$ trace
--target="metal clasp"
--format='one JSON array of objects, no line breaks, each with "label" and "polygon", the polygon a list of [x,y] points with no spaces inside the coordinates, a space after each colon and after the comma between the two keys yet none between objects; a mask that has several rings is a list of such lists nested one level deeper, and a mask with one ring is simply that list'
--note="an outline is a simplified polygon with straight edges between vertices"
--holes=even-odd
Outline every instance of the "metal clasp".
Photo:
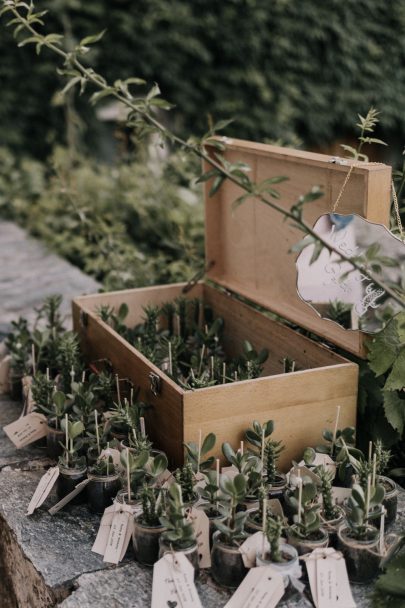
[{"label": "metal clasp", "polygon": [[150,389],[152,393],[154,396],[158,396],[160,394],[161,388],[161,380],[160,376],[153,372],[150,372],[149,375],[150,385]]}]

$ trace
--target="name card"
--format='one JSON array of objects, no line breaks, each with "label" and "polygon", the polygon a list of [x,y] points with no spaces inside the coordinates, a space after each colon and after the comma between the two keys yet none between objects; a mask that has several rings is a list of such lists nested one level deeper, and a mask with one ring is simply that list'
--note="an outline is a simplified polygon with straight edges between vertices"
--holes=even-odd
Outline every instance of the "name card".
[{"label": "name card", "polygon": [[59,475],[60,471],[58,466],[47,469],[49,470],[42,476],[34,493],[29,504],[27,511],[27,515],[31,515],[36,509],[40,507],[49,495],[57,480]]},{"label": "name card", "polygon": [[45,416],[37,412],[33,412],[2,428],[6,434],[13,443],[16,448],[20,449],[46,436],[48,429],[47,420]]}]

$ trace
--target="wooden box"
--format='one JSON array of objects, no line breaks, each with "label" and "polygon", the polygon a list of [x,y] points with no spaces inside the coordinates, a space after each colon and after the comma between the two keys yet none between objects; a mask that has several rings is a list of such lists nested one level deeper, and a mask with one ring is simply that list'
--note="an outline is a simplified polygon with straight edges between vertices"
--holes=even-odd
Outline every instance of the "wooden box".
[{"label": "wooden box", "polygon": [[[141,388],[141,397],[153,406],[147,418],[147,431],[158,447],[166,451],[173,466],[183,461],[183,442],[197,440],[199,429],[205,434],[211,431],[217,435],[217,455],[223,441],[230,441],[236,448],[253,419],[275,421],[275,436],[287,445],[280,462],[282,469],[301,456],[304,447],[320,443],[322,428],[333,426],[337,406],[341,405],[340,426],[355,425],[358,381],[358,366],[319,343],[313,341],[240,300],[241,296],[359,355],[364,351],[360,332],[348,332],[320,319],[296,294],[295,260],[288,249],[303,236],[274,211],[259,201],[248,201],[237,210],[232,211],[232,203],[242,192],[227,181],[213,198],[206,197],[206,258],[212,267],[207,274],[208,283],[197,283],[185,297],[200,297],[225,321],[224,346],[229,356],[241,350],[243,340],[248,339],[256,349],[267,347],[270,353],[262,378],[186,392],[99,318],[96,310],[101,304],[118,308],[124,301],[129,305],[128,325],[132,326],[141,321],[144,305],[161,304],[182,295],[184,284],[144,288],[79,297],[73,303],[74,328],[80,335],[85,355],[89,361],[107,357],[122,377],[128,377]],[[231,162],[240,160],[251,165],[253,177],[258,181],[277,175],[289,176],[289,181],[280,184],[281,204],[289,207],[315,184],[324,188],[324,197],[306,207],[305,216],[311,224],[323,213],[329,212],[348,171],[348,165],[331,164],[330,157],[234,140],[228,143],[225,155]],[[354,169],[339,206],[339,212],[355,212],[372,220],[388,223],[389,213],[390,169],[382,165],[363,164]],[[295,360],[299,371],[283,374],[282,359],[287,355]]]}]

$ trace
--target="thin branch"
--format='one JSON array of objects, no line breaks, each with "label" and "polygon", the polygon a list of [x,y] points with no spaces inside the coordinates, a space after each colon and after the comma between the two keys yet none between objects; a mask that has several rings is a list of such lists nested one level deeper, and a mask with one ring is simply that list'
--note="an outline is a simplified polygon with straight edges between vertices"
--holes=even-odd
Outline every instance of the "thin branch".
[{"label": "thin branch", "polygon": [[[261,194],[255,192],[254,185],[248,186],[235,176],[220,163],[216,160],[201,146],[186,141],[168,129],[146,110],[141,108],[133,102],[131,97],[123,94],[114,87],[107,84],[95,73],[83,65],[74,54],[68,53],[49,41],[30,24],[27,19],[23,17],[15,7],[8,5],[10,11],[31,34],[41,40],[44,46],[56,53],[64,59],[65,64],[71,64],[79,71],[83,78],[102,90],[111,90],[111,96],[114,97],[144,119],[148,124],[152,126],[163,135],[180,146],[185,148],[205,161],[221,175],[237,185],[243,190],[293,222],[296,226],[313,238],[316,242],[321,243],[329,252],[337,255],[342,260],[349,263],[353,268],[359,271],[375,284],[385,291],[392,299],[405,308],[405,302],[403,298],[371,272],[333,246],[325,239],[316,233],[311,226],[295,215],[278,204]],[[206,143],[209,145],[209,139]]]}]

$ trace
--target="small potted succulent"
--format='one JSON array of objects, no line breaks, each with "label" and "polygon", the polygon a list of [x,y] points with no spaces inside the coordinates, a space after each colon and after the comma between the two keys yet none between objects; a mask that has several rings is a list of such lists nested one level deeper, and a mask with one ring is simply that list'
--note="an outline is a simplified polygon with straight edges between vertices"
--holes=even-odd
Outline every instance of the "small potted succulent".
[{"label": "small potted succulent", "polygon": [[195,488],[196,482],[195,476],[192,464],[188,462],[174,472],[174,477],[177,483],[181,487],[182,493],[182,497],[183,503],[186,507],[190,507],[197,502],[198,498],[197,492]]},{"label": "small potted succulent", "polygon": [[229,443],[225,442],[222,446],[222,451],[228,462],[236,468],[239,472],[245,476],[246,484],[246,488],[244,501],[237,507],[240,509],[250,509],[257,506],[259,498],[259,492],[262,485],[262,463],[258,456],[249,452],[242,453],[241,451],[235,452]]},{"label": "small potted succulent", "polygon": [[11,398],[16,401],[21,401],[22,397],[22,379],[29,369],[29,363],[31,352],[31,334],[29,329],[27,320],[21,317],[16,321],[12,321],[12,330],[8,335],[5,342],[6,346],[11,357],[10,371],[9,375],[10,393]]},{"label": "small potted succulent", "polygon": [[263,524],[263,509],[264,501],[266,498],[266,505],[267,517],[275,517],[271,506],[271,502],[267,500],[268,492],[267,486],[263,483],[259,490],[258,501],[258,508],[253,508],[248,510],[248,515],[245,526],[246,531],[253,534],[254,533],[262,530]]},{"label": "small potted succulent", "polygon": [[204,502],[198,507],[204,510],[209,520],[209,525],[210,547],[212,547],[212,541],[213,535],[216,530],[215,523],[216,519],[222,519],[223,517],[219,507],[219,488],[216,471],[209,470],[205,473],[206,483],[203,487],[197,487],[197,491],[200,497]]},{"label": "small potted succulent", "polygon": [[66,394],[70,394],[72,390],[72,385],[74,382],[76,377],[80,375],[83,369],[82,358],[80,348],[79,338],[76,333],[67,331],[59,336],[57,342],[57,357],[56,366],[59,371],[59,386],[62,392]]},{"label": "small potted succulent", "polygon": [[247,573],[239,547],[248,535],[245,529],[245,522],[248,515],[246,511],[238,511],[238,506],[242,504],[246,496],[247,483],[244,475],[239,473],[232,480],[224,474],[220,476],[220,488],[223,495],[224,501],[221,500],[221,510],[224,516],[224,520],[216,520],[215,525],[217,529],[213,537],[213,544],[211,552],[211,575],[219,585],[229,588],[237,588]]},{"label": "small potted succulent", "polygon": [[[87,472],[86,459],[78,453],[82,446],[82,441],[80,437],[84,431],[84,424],[80,421],[69,421],[67,414],[60,424],[65,434],[65,446],[63,454],[59,460],[59,465],[60,473],[57,480],[57,492],[59,500],[74,490],[76,486],[87,478]],[[71,502],[71,504],[79,504],[86,501],[86,492],[81,492]]]},{"label": "small potted succulent", "polygon": [[[61,426],[61,424],[64,419],[66,412],[70,409],[70,405],[64,393],[60,391],[54,392],[53,383],[45,377],[38,381],[36,374],[33,386],[33,396],[35,400],[37,409],[43,413],[48,417],[48,425],[46,441],[47,447],[47,452],[50,458],[56,459],[63,454],[63,442],[65,433]],[[41,401],[37,400],[39,388],[42,394],[46,390],[50,393],[46,402],[43,394]]]},{"label": "small potted succulent", "polygon": [[381,504],[384,498],[384,488],[378,485],[374,487],[369,486],[369,497],[361,486],[356,484],[352,489],[352,493],[349,499],[349,511],[346,518],[347,522],[338,529],[338,548],[344,556],[350,581],[356,583],[365,583],[375,578],[378,572],[381,558],[378,546],[379,540],[379,530],[369,523],[371,519],[379,516]]},{"label": "small potted succulent", "polygon": [[147,475],[145,467],[149,459],[149,452],[145,451],[135,456],[128,449],[121,451],[120,459],[121,463],[126,470],[126,480],[127,478],[126,490],[121,491],[118,498],[120,502],[124,502],[128,504],[139,504],[139,493]]},{"label": "small potted succulent", "polygon": [[113,463],[113,458],[109,455],[107,449],[107,453],[99,458],[96,463],[89,468],[88,475],[89,482],[86,488],[87,494],[87,498],[89,505],[91,511],[98,514],[102,514],[106,508],[111,505],[122,485],[119,473]]},{"label": "small potted succulent", "polygon": [[317,501],[317,488],[310,478],[304,476],[290,495],[286,499],[294,513],[293,519],[294,523],[288,528],[287,532],[288,542],[295,546],[300,556],[309,552],[316,548],[322,548],[328,545],[329,538],[327,532],[321,528],[321,522],[319,513],[320,509],[320,505]]},{"label": "small potted succulent", "polygon": [[324,454],[328,454],[337,465],[336,477],[334,483],[337,486],[350,487],[352,478],[354,472],[351,460],[352,457],[360,460],[364,458],[363,453],[355,447],[355,427],[347,427],[343,429],[337,429],[335,433],[328,429],[325,429],[322,434],[323,438],[327,443],[323,445],[316,446],[316,452]]},{"label": "small potted succulent", "polygon": [[286,488],[286,476],[277,470],[277,462],[284,447],[281,442],[270,438],[274,430],[274,422],[270,420],[261,425],[256,419],[253,423],[253,428],[246,430],[245,435],[248,442],[254,446],[256,454],[260,456],[263,462],[263,476],[269,488],[269,498],[278,499],[283,503],[283,495]]},{"label": "small potted succulent", "polygon": [[326,530],[329,536],[329,546],[336,548],[337,544],[337,531],[343,522],[345,514],[342,508],[334,503],[332,491],[332,485],[335,475],[334,471],[331,470],[324,466],[318,466],[313,471],[319,476],[321,484],[320,489],[322,500],[322,506],[320,515],[323,528]]},{"label": "small potted succulent", "polygon": [[134,521],[133,544],[135,559],[144,565],[151,566],[159,559],[159,543],[160,537],[165,528],[161,523],[160,519],[163,514],[164,489],[153,487],[144,484],[140,492],[140,497],[142,510],[141,514],[135,517]]},{"label": "small potted succulent", "polygon": [[385,475],[391,456],[390,450],[384,450],[381,440],[377,440],[375,444],[375,453],[377,482],[384,487],[385,493],[383,504],[386,510],[386,524],[388,525],[394,522],[397,516],[398,496],[398,488],[396,482],[392,479]]},{"label": "small potted succulent", "polygon": [[276,570],[282,574],[285,588],[289,585],[289,576],[291,575],[297,578],[301,575],[298,552],[295,547],[285,542],[281,542],[281,538],[285,527],[283,520],[280,516],[267,518],[264,532],[270,547],[269,551],[258,551],[256,559],[256,566],[272,566],[273,570]]},{"label": "small potted succulent", "polygon": [[160,547],[159,552],[159,557],[162,557],[165,553],[174,551],[183,553],[194,567],[194,577],[197,578],[199,571],[199,559],[197,542],[191,520],[187,516],[185,507],[183,502],[182,491],[180,485],[176,483],[172,483],[168,491],[164,514],[160,518],[161,525],[165,528],[160,537],[159,543]]}]

